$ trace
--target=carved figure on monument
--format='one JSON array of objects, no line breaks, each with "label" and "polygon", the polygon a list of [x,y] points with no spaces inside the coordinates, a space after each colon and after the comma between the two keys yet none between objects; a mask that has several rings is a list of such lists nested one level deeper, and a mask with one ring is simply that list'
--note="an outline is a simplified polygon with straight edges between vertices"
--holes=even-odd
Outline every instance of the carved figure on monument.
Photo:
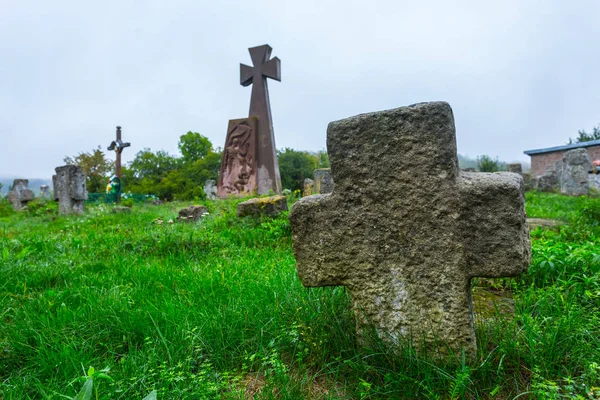
[{"label": "carved figure on monument", "polygon": [[222,160],[217,193],[219,197],[238,196],[246,196],[251,194],[256,191],[256,167],[255,162],[256,156],[256,118],[246,118],[248,119],[232,120],[229,123],[228,133]]}]

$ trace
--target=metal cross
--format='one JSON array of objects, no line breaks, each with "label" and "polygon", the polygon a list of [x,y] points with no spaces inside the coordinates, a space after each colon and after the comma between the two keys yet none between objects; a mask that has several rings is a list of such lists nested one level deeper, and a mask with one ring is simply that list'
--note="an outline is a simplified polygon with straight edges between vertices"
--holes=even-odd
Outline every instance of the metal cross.
[{"label": "metal cross", "polygon": [[116,152],[116,169],[115,176],[120,179],[121,175],[121,154],[123,149],[130,146],[130,142],[122,142],[121,135],[121,127],[117,126],[116,136],[116,140],[111,142],[110,146],[106,149],[110,151],[113,150]]}]

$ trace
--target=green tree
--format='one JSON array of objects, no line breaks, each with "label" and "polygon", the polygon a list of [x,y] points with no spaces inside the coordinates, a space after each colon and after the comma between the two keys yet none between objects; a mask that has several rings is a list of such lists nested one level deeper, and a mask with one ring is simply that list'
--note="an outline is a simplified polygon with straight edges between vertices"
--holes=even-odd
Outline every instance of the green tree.
[{"label": "green tree", "polygon": [[569,140],[568,144],[580,143],[585,142],[596,140],[600,140],[600,125],[597,127],[593,127],[593,131],[589,133],[584,130],[579,130],[578,132],[578,136],[575,140],[574,142],[572,138],[569,138]]},{"label": "green tree", "polygon": [[490,156],[486,155],[482,155],[477,157],[477,169],[481,172],[495,172],[500,170],[500,164],[497,158],[494,161]]},{"label": "green tree", "polygon": [[65,157],[64,162],[69,165],[77,165],[81,167],[86,176],[86,184],[88,192],[95,193],[104,192],[108,179],[114,170],[114,162],[107,159],[100,146],[91,152],[82,152],[74,157]]},{"label": "green tree", "polygon": [[294,150],[290,148],[286,148],[278,151],[278,160],[282,185],[283,188],[294,190],[302,190],[305,177],[306,178],[312,178],[314,169],[318,166],[318,160],[315,155],[308,152]]},{"label": "green tree", "polygon": [[212,151],[212,144],[209,139],[198,133],[189,131],[185,135],[181,135],[179,140],[178,147],[182,155],[182,159],[185,164],[189,164],[195,162],[196,160],[204,158],[208,153]]}]

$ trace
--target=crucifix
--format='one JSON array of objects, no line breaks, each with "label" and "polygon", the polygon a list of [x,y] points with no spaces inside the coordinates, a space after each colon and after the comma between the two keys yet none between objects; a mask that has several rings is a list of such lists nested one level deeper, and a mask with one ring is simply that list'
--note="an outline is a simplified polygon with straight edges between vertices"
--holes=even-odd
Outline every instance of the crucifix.
[{"label": "crucifix", "polygon": [[267,77],[281,82],[281,63],[279,58],[275,57],[270,59],[272,48],[268,45],[249,48],[253,67],[240,63],[240,82],[243,87],[252,85],[252,90],[249,117],[258,117],[256,158],[257,164],[257,188],[258,194],[267,194],[271,190],[276,193],[281,193],[281,183],[276,151],[273,126],[268,92]]},{"label": "crucifix", "polygon": [[130,142],[123,142],[121,138],[121,127],[117,125],[116,130],[116,140],[111,142],[107,150],[114,150],[116,154],[115,173],[115,183],[118,187],[116,199],[118,203],[120,200],[120,194],[122,186],[120,181],[121,175],[121,154],[123,149],[130,146]]}]

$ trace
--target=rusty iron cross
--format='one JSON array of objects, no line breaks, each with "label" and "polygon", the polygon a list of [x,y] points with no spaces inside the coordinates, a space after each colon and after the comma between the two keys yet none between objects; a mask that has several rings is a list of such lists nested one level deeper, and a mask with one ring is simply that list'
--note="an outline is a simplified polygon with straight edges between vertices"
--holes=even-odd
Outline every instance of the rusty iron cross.
[{"label": "rusty iron cross", "polygon": [[123,142],[121,138],[121,127],[117,126],[116,136],[116,140],[111,142],[107,150],[111,151],[114,150],[116,154],[116,169],[115,176],[120,179],[121,175],[121,154],[123,149],[130,146],[130,142]]},{"label": "rusty iron cross", "polygon": [[268,92],[267,77],[281,82],[281,60],[276,57],[270,59],[272,49],[268,44],[249,48],[253,66],[240,64],[240,84],[245,87],[252,84],[252,90],[249,117],[258,117],[257,140],[257,159],[259,171],[263,171],[258,183],[258,194],[264,194],[272,190],[277,193],[281,193],[281,185],[277,160],[273,126]]}]

